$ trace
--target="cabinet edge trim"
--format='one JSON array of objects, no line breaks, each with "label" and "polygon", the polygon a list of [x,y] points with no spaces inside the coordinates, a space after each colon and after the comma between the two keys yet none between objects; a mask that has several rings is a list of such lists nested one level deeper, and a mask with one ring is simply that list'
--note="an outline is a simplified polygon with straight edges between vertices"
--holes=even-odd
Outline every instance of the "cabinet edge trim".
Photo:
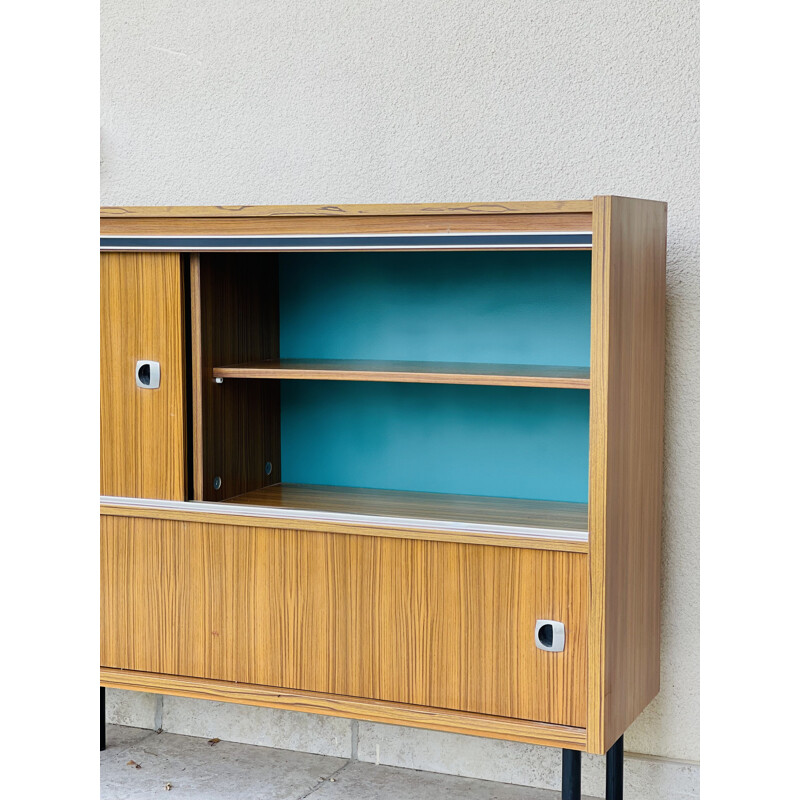
[{"label": "cabinet edge trim", "polygon": [[382,528],[409,531],[428,531],[445,534],[482,535],[495,535],[504,539],[506,543],[516,543],[523,546],[529,542],[533,546],[550,543],[583,552],[588,550],[588,531],[577,531],[462,522],[456,523],[439,520],[368,515],[243,505],[227,502],[223,504],[201,501],[150,500],[137,498],[100,496],[101,514],[132,516],[144,515],[155,516],[162,514],[171,518],[192,519],[198,514],[218,516],[220,524],[261,524],[272,527],[296,527],[304,522],[351,526],[357,534],[359,529],[368,534],[376,531],[379,536]]},{"label": "cabinet edge trim", "polygon": [[314,234],[164,235],[150,234],[106,235],[100,237],[100,251],[177,251],[181,252],[210,251],[360,251],[479,249],[592,249],[592,231],[577,232],[545,231],[464,232],[366,234]]},{"label": "cabinet edge trim", "polygon": [[334,695],[210,679],[201,679],[101,667],[100,682],[104,687],[141,691],[275,708],[437,730],[579,750],[587,750],[586,729],[526,720],[521,720],[429,707],[417,706],[363,698]]}]

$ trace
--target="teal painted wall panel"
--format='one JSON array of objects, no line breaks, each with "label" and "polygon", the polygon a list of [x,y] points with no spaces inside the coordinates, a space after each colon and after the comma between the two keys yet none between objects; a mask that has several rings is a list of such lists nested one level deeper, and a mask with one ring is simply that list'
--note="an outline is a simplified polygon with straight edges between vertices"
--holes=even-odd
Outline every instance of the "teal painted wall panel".
[{"label": "teal painted wall panel", "polygon": [[486,362],[588,366],[590,346],[590,252],[444,252],[427,253],[302,253],[280,255],[281,356],[285,358],[348,358]]},{"label": "teal painted wall panel", "polygon": [[446,385],[294,381],[282,381],[282,480],[288,482],[583,502],[587,502],[588,476],[589,392],[578,390]]},{"label": "teal painted wall panel", "polygon": [[[285,254],[280,255],[281,356],[285,358],[351,358],[461,361],[589,366],[590,254],[585,252],[333,253]],[[586,502],[588,487],[588,392],[577,390],[344,382],[283,381],[282,389],[282,480],[289,482]]]}]

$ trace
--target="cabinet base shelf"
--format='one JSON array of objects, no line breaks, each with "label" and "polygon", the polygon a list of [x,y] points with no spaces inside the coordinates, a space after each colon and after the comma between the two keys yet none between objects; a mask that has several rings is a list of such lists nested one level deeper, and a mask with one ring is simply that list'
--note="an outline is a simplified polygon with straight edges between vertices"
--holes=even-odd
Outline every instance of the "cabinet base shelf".
[{"label": "cabinet base shelf", "polygon": [[445,523],[455,528],[468,524],[492,529],[497,526],[546,530],[566,534],[580,534],[588,532],[588,509],[586,504],[438,493],[302,484],[279,483],[228,499],[225,504],[245,505],[268,509],[294,510],[300,515],[307,512],[412,521]]},{"label": "cabinet base shelf", "polygon": [[586,729],[441,709],[380,701],[217,680],[192,678],[100,667],[100,682],[103,687],[140,691],[274,708],[429,729],[585,751],[587,747]]},{"label": "cabinet base shelf", "polygon": [[107,515],[200,521],[236,525],[370,535],[556,550],[588,553],[588,509],[586,504],[416,492],[281,483],[221,501],[170,501],[120,497],[101,497],[101,514]]}]

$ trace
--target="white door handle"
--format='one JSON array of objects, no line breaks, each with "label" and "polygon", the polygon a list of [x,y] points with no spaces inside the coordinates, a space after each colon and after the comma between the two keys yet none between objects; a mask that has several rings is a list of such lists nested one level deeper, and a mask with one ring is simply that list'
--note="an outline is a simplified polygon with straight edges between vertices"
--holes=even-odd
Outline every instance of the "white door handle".
[{"label": "white door handle", "polygon": [[160,384],[160,364],[156,361],[141,360],[136,362],[136,371],[135,375],[137,387],[145,389],[157,389]]}]

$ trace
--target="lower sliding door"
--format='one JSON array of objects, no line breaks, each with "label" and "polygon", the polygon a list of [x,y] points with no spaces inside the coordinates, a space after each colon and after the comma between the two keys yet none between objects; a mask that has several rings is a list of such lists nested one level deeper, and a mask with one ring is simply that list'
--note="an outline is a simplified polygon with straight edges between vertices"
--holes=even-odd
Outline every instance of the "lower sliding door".
[{"label": "lower sliding door", "polygon": [[183,292],[181,260],[178,253],[101,253],[100,289],[101,293],[101,495],[177,500],[186,499],[186,425]]},{"label": "lower sliding door", "polygon": [[[402,537],[401,532],[349,534],[198,521],[108,514],[102,517],[102,602],[101,663],[106,668],[244,683],[585,728],[587,715],[587,555],[582,553]],[[566,626],[564,652],[546,652],[535,646],[536,619],[559,620]]]}]

